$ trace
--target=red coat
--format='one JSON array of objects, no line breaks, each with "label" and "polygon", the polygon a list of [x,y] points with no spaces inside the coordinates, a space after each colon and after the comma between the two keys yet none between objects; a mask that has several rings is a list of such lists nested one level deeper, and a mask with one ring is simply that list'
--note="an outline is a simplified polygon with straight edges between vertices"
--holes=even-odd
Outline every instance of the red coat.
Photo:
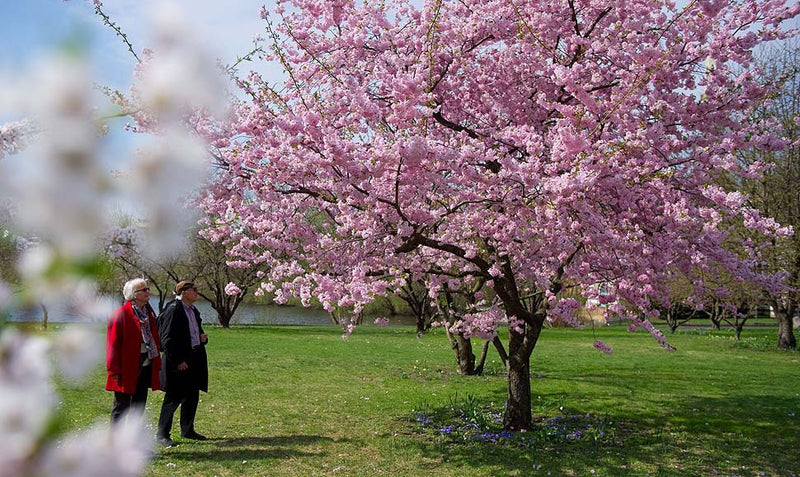
[{"label": "red coat", "polygon": [[[126,301],[123,305],[116,310],[109,319],[107,329],[107,338],[106,357],[108,376],[105,390],[116,391],[134,395],[139,375],[139,362],[143,340],[139,321],[135,315],[130,301]],[[151,389],[156,390],[160,389],[159,375],[161,367],[161,358],[158,356],[152,359]],[[161,346],[154,313],[151,307],[147,305],[149,324],[155,343],[160,352]],[[119,380],[111,377],[116,374],[120,375]]]}]

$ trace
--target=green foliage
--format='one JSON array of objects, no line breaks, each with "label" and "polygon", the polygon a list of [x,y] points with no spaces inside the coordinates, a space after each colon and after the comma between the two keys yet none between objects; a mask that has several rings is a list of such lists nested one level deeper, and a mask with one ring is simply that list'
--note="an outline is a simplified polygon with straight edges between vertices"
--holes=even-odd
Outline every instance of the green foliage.
[{"label": "green foliage", "polygon": [[[595,336],[615,348],[610,356],[595,350],[590,330],[550,329],[543,332],[531,370],[534,428],[528,433],[505,437],[497,420],[505,400],[506,382],[495,354],[486,365],[496,373],[470,377],[456,374],[452,353],[440,328],[418,340],[414,327],[362,327],[344,341],[338,327],[234,327],[228,330],[209,327],[210,393],[202,395],[196,429],[212,438],[204,443],[179,439],[176,425],[173,435],[179,447],[159,450],[146,475],[152,477],[183,475],[251,476],[376,475],[499,476],[580,475],[611,476],[762,475],[787,477],[798,471],[796,450],[800,444],[800,391],[800,354],[738,345],[727,330],[669,335],[676,352],[665,352],[646,333],[627,333],[622,326],[598,328]],[[85,387],[62,389],[64,421],[76,429],[107,419],[112,397],[103,390],[104,372],[100,369]],[[154,427],[163,393],[151,393],[146,414]],[[774,341],[774,328],[751,329],[747,337]],[[424,427],[418,416],[432,418]],[[449,434],[440,430],[452,425]]]}]

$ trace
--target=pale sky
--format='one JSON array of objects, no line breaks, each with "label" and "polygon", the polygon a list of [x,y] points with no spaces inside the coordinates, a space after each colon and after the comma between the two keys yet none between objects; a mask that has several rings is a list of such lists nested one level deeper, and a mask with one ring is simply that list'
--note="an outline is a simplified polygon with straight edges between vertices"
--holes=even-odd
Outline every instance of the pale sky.
[{"label": "pale sky", "polygon": [[[0,77],[20,71],[36,57],[69,44],[78,44],[87,49],[92,57],[95,75],[101,83],[125,91],[130,83],[133,67],[136,61],[120,38],[95,14],[92,0],[0,0]],[[237,57],[251,51],[253,37],[264,34],[264,22],[258,14],[262,4],[271,4],[272,0],[259,1],[245,0],[173,0],[186,15],[186,20],[205,43],[204,47],[227,64],[235,62]],[[149,26],[154,5],[165,0],[103,0],[103,9],[127,35],[138,55],[142,49],[152,45]],[[278,79],[282,73],[269,65],[247,63],[240,70],[254,69],[268,77]]]}]

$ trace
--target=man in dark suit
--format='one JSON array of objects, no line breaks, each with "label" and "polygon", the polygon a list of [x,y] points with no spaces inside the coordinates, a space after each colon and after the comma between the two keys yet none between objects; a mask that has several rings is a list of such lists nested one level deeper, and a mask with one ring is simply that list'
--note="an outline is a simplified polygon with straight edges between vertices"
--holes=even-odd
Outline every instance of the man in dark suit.
[{"label": "man in dark suit", "polygon": [[198,299],[197,288],[193,282],[183,279],[175,287],[176,300],[170,303],[158,318],[158,327],[163,355],[161,374],[161,388],[165,393],[158,424],[157,437],[159,443],[164,446],[174,446],[170,436],[174,414],[180,405],[180,425],[182,438],[203,440],[207,438],[195,431],[194,424],[200,391],[208,392],[208,372],[207,357],[205,349],[208,339],[202,328],[199,312],[193,305]]}]

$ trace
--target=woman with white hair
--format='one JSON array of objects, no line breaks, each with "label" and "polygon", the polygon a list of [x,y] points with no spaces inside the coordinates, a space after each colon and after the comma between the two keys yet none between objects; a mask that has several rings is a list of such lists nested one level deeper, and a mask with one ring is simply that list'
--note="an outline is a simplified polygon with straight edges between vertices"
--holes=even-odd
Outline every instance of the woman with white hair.
[{"label": "woman with white hair", "polygon": [[106,390],[115,392],[111,413],[112,423],[120,420],[126,412],[133,407],[143,411],[146,402],[149,388],[156,390],[160,389],[159,373],[161,368],[160,343],[155,314],[149,303],[150,289],[144,279],[138,278],[127,281],[122,289],[125,303],[114,312],[108,321],[106,357],[108,377],[107,376]]}]

